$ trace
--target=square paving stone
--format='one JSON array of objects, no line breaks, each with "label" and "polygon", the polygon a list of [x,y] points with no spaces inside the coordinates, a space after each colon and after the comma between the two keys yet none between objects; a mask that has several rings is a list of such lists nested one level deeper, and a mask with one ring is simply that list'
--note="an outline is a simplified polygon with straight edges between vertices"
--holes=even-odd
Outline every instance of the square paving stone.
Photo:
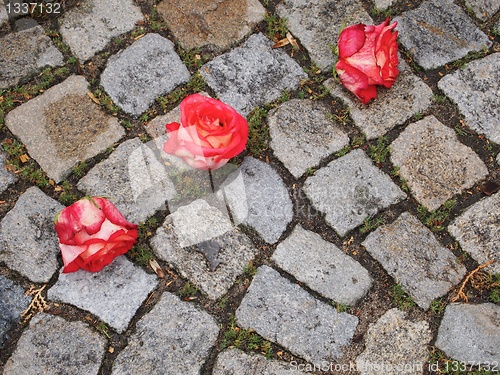
[{"label": "square paving stone", "polygon": [[427,346],[433,338],[427,321],[419,321],[415,322],[405,319],[405,313],[400,310],[394,308],[388,311],[373,324],[369,326],[367,334],[365,336],[365,350],[356,359],[356,368],[363,375],[378,374],[391,375],[410,374],[415,375],[424,374],[429,355]]},{"label": "square paving stone", "polygon": [[298,363],[294,366],[292,362],[288,363],[283,361],[271,360],[262,355],[253,353],[246,353],[236,348],[233,348],[222,351],[217,357],[212,375],[227,375],[231,374],[246,375],[253,375],[257,374],[262,375],[303,375],[307,373],[299,370],[298,369]]},{"label": "square paving stone", "polygon": [[0,276],[0,348],[4,347],[5,344],[9,338],[8,331],[17,326],[21,319],[21,314],[29,305],[31,298],[25,295],[23,288],[12,281],[1,275]]},{"label": "square paving stone", "polygon": [[488,175],[488,171],[485,165],[473,150],[459,142],[454,131],[441,123],[432,115],[409,125],[390,146],[391,154],[390,159],[393,164],[398,167],[400,177],[404,178],[414,197],[430,211],[437,209],[447,200],[476,184]]},{"label": "square paving stone", "polygon": [[279,3],[276,8],[277,14],[282,18],[286,19],[287,25],[292,34],[299,39],[302,45],[306,48],[315,64],[323,70],[331,68],[337,59],[332,50],[337,44],[337,40],[341,30],[344,26],[359,23],[371,24],[374,23],[364,9],[361,1],[354,0],[342,0],[338,1],[324,0],[314,0],[310,1],[300,0],[284,0]]},{"label": "square paving stone", "polygon": [[327,166],[320,169],[312,176],[307,178],[304,184],[304,191],[316,209],[326,214],[325,220],[330,225],[342,236],[363,223],[365,219],[376,214],[381,210],[406,198],[406,194],[393,183],[389,176],[379,170],[362,150],[355,150],[342,157],[331,162]]},{"label": "square paving stone", "polygon": [[253,31],[254,26],[263,20],[267,11],[258,0],[227,0],[223,1],[203,0],[186,0],[182,1],[168,0],[162,0],[157,7],[158,14],[162,16],[170,29],[183,48],[189,49],[207,46],[222,49],[226,49],[238,42]]},{"label": "square paving stone", "polygon": [[433,69],[466,56],[470,52],[479,51],[492,45],[487,35],[477,28],[473,22],[462,9],[451,0],[430,0],[422,3],[418,8],[405,12],[400,16],[394,18],[398,23],[399,41],[413,55],[416,62],[425,69]]},{"label": "square paving stone", "polygon": [[60,22],[60,29],[64,42],[69,45],[74,55],[84,61],[89,59],[98,52],[104,49],[113,38],[132,30],[137,22],[144,19],[139,7],[135,5],[133,0],[109,0],[105,1],[95,0],[83,0],[75,7],[67,11]]},{"label": "square paving stone", "polygon": [[126,218],[130,221],[137,223],[144,221],[161,209],[165,209],[165,200],[175,197],[175,189],[167,174],[166,169],[159,157],[155,152],[156,150],[141,142],[138,137],[124,142],[106,159],[95,166],[78,182],[77,187],[88,195],[109,197]]},{"label": "square paving stone", "polygon": [[445,352],[447,356],[461,362],[468,363],[489,365],[489,369],[497,369],[500,362],[500,351],[498,350],[500,341],[500,306],[490,303],[476,304],[478,305],[453,303],[447,306],[439,328],[436,343],[436,347]]},{"label": "square paving stone", "polygon": [[402,124],[416,113],[421,113],[426,112],[432,101],[433,94],[431,89],[419,78],[412,73],[408,65],[400,58],[399,67],[400,73],[391,89],[378,88],[377,93],[377,98],[367,105],[365,105],[336,80],[331,78],[324,82],[324,86],[329,90],[331,95],[339,98],[347,104],[349,108],[349,112],[356,126],[360,128],[369,140],[377,138],[383,135],[395,127]]},{"label": "square paving stone", "polygon": [[80,321],[69,322],[59,317],[43,313],[35,315],[31,320],[29,327],[22,335],[13,354],[7,361],[4,368],[3,375],[32,374],[64,374],[87,375],[98,374],[104,355],[106,342],[104,338]]},{"label": "square paving stone", "polygon": [[277,266],[291,274],[298,280],[325,297],[345,305],[354,305],[367,293],[371,286],[372,280],[367,270],[352,258],[339,249],[333,244],[322,239],[318,234],[304,229],[298,224],[291,235],[278,245],[272,257]]},{"label": "square paving stone", "polygon": [[276,343],[289,350],[294,354],[318,366],[327,362],[338,360],[343,354],[343,348],[349,344],[354,334],[358,322],[358,318],[345,312],[339,313],[334,307],[314,298],[304,290],[283,277],[275,270],[265,265],[259,267],[246,294],[236,312],[236,321],[242,328],[254,330],[265,339]]},{"label": "square paving stone", "polygon": [[94,314],[120,333],[124,332],[137,310],[148,296],[151,291],[157,286],[158,282],[155,275],[148,274],[143,270],[129,261],[125,256],[114,258],[113,262],[100,271],[95,273],[82,270],[71,273],[60,273],[58,281],[48,291],[47,297],[51,300],[71,304]]},{"label": "square paving stone", "polygon": [[461,281],[466,272],[465,267],[459,263],[451,251],[441,246],[429,229],[408,212],[404,212],[393,223],[381,227],[370,233],[362,244],[366,249],[403,288],[421,308],[428,309],[432,301],[444,295],[452,288]]},{"label": "square paving stone", "polygon": [[278,49],[272,49],[273,42],[260,33],[253,35],[241,46],[218,57],[201,67],[200,72],[207,83],[215,92],[220,100],[231,106],[245,116],[255,107],[265,104],[279,98],[283,91],[297,88],[301,79],[306,79],[307,75],[299,65],[283,51]]},{"label": "square paving stone", "polygon": [[438,87],[457,104],[461,112],[465,117],[466,124],[479,133],[485,134],[489,139],[496,143],[500,143],[500,84],[500,53],[495,53],[481,59],[468,63],[466,67],[444,77],[438,83]]},{"label": "square paving stone", "polygon": [[483,21],[485,21],[494,16],[496,12],[500,9],[500,2],[493,0],[466,0],[465,3],[467,7],[473,11],[475,16]]},{"label": "square paving stone", "polygon": [[[0,39],[0,64],[1,68],[0,77],[0,89],[4,89],[22,83],[33,76],[46,66],[56,67],[64,64],[62,53],[56,48],[41,26],[38,26],[21,31],[8,34]],[[0,11],[5,9],[0,3]]]},{"label": "square paving stone", "polygon": [[209,314],[192,303],[182,301],[176,296],[165,291],[160,300],[151,311],[143,316],[137,323],[134,331],[128,340],[128,344],[117,357],[113,365],[112,374],[128,375],[173,374],[202,374],[201,369],[212,348],[215,344],[219,333],[219,326],[216,320]]},{"label": "square paving stone", "polygon": [[6,161],[4,154],[2,154],[2,150],[0,147],[0,193],[3,193],[8,187],[10,185],[16,181],[17,181],[17,177],[12,173],[6,170],[5,160]]},{"label": "square paving stone", "polygon": [[328,117],[329,107],[317,101],[293,99],[284,103],[278,108],[269,113],[268,121],[271,137],[271,146],[275,154],[296,179],[303,175],[310,167],[314,167],[325,157],[341,149],[350,142],[346,133],[341,130],[339,124]]},{"label": "square paving stone", "polygon": [[112,99],[114,103],[128,113],[137,116],[146,111],[156,98],[169,92],[178,86],[189,81],[190,73],[177,54],[171,41],[157,34],[151,33],[141,38],[124,50],[115,55],[111,56],[101,77],[101,84]]},{"label": "square paving stone", "polygon": [[500,274],[500,194],[496,192],[493,196],[484,198],[470,207],[457,218],[448,226],[448,230],[459,242],[462,248],[480,264],[493,260],[496,262],[484,268],[486,271],[496,274]]},{"label": "square paving stone", "polygon": [[226,203],[236,224],[242,223],[249,226],[258,232],[266,242],[271,243],[277,242],[293,218],[293,205],[287,189],[278,173],[268,164],[252,157],[246,157],[238,170],[228,179],[232,184],[223,184],[221,190]]},{"label": "square paving stone", "polygon": [[225,294],[233,284],[238,276],[242,274],[245,268],[254,258],[257,251],[248,237],[232,226],[228,216],[206,202],[200,199],[178,209],[172,214],[168,216],[151,241],[151,246],[159,258],[166,261],[180,272],[182,276],[187,278],[211,298],[216,299]]},{"label": "square paving stone", "polygon": [[13,209],[7,213],[0,223],[0,261],[5,262],[8,267],[22,274],[33,282],[44,283],[48,282],[59,266],[58,260],[59,248],[57,235],[54,228],[54,219],[57,213],[65,207],[60,203],[47,196],[38,187],[30,187],[20,197]]},{"label": "square paving stone", "polygon": [[100,108],[88,95],[87,82],[83,76],[71,76],[63,82],[49,89],[39,96],[16,108],[6,115],[6,125],[26,146],[30,156],[36,160],[49,177],[58,182],[62,181],[71,171],[72,167],[80,162],[97,155],[122,138],[125,133],[115,117],[106,115]]}]

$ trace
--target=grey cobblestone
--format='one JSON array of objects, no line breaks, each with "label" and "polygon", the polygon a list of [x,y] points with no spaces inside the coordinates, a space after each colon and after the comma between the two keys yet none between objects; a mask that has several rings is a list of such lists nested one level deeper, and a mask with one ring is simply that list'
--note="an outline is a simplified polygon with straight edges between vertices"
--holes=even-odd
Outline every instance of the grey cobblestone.
[{"label": "grey cobblestone", "polygon": [[397,220],[390,224],[380,227],[369,235],[362,244],[372,256],[379,261],[389,274],[395,278],[396,282],[401,284],[404,290],[410,294],[418,305],[424,309],[428,309],[433,300],[446,294],[454,285],[458,284],[466,272],[465,267],[458,263],[454,255],[447,249],[441,246],[430,230],[423,225],[420,221],[406,211]]},{"label": "grey cobblestone", "polygon": [[132,0],[109,0],[105,2],[97,0],[82,0],[78,6],[71,9],[62,17],[60,29],[63,39],[70,47],[74,55],[83,61],[90,59],[98,52],[102,50],[113,38],[132,30],[137,21],[143,20],[143,16],[140,10]]},{"label": "grey cobblestone", "polygon": [[342,348],[350,343],[359,320],[355,316],[344,313],[338,313],[333,307],[315,299],[304,290],[284,278],[275,270],[267,266],[260,266],[245,296],[236,312],[237,322],[245,328],[251,328],[264,337],[283,346],[292,352],[319,366],[324,361],[331,361],[342,357]]},{"label": "grey cobblestone", "polygon": [[249,239],[237,229],[233,228],[228,216],[206,202],[200,199],[178,209],[173,214],[169,215],[152,240],[151,245],[159,258],[166,261],[213,299],[217,299],[226,293],[238,276],[242,274],[246,266],[252,261],[256,254],[256,250]]},{"label": "grey cobblestone", "polygon": [[[42,27],[38,26],[4,36],[0,40],[0,65],[2,69],[0,76],[0,89],[4,89],[10,86],[14,86],[36,74],[43,68],[47,66],[54,67],[63,65],[63,55],[53,44],[50,38],[46,36]],[[1,4],[0,9],[5,10]]]},{"label": "grey cobblestone", "polygon": [[488,38],[473,22],[462,9],[450,0],[424,1],[418,8],[404,13],[393,19],[398,22],[399,37],[400,43],[408,50],[412,51],[415,61],[425,69],[433,69],[463,57],[473,51],[479,51],[490,46],[491,42]]},{"label": "grey cobblestone", "polygon": [[224,196],[233,218],[236,223],[243,223],[255,229],[267,243],[276,243],[293,218],[293,205],[287,190],[281,178],[274,169],[264,162],[248,156],[235,173],[241,174],[242,184],[231,184],[223,185]]},{"label": "grey cobblestone", "polygon": [[189,72],[178,56],[171,41],[157,34],[152,33],[146,35],[135,42],[131,46],[110,58],[101,78],[101,84],[117,106],[122,108],[127,113],[137,116],[149,108],[156,98],[169,92],[179,85],[187,82],[190,77]]},{"label": "grey cobblestone", "polygon": [[189,0],[180,2],[172,0],[163,0],[157,5],[158,12],[165,20],[171,30],[182,46],[187,49],[197,48],[206,46],[226,49],[238,42],[251,32],[255,25],[264,19],[266,10],[258,0],[240,0],[220,1],[216,3],[196,0]]},{"label": "grey cobblestone", "polygon": [[474,12],[475,16],[481,20],[485,21],[492,17],[500,8],[500,4],[494,0],[466,0],[466,5]]},{"label": "grey cobblestone", "polygon": [[399,168],[399,175],[404,178],[413,195],[417,200],[431,211],[438,208],[449,199],[483,179],[488,173],[487,168],[474,151],[459,142],[454,131],[441,123],[432,115],[417,122],[410,124],[391,145],[391,162]]},{"label": "grey cobblestone", "polygon": [[296,365],[295,368],[289,363],[283,361],[269,360],[262,355],[256,354],[249,354],[237,349],[234,348],[228,349],[218,355],[214,369],[213,375],[225,375],[229,374],[248,375],[253,375],[257,373],[260,375],[302,375],[307,373],[298,370]]},{"label": "grey cobblestone", "polygon": [[328,107],[314,101],[294,99],[286,102],[269,114],[268,121],[272,140],[270,144],[277,156],[296,178],[302,176],[308,169],[317,165],[322,159],[346,146],[349,141],[348,136],[342,131],[337,123],[328,118]]},{"label": "grey cobblestone", "polygon": [[7,24],[9,18],[6,7],[5,6],[4,0],[0,0],[0,28]]},{"label": "grey cobblestone", "polygon": [[165,201],[175,196],[175,187],[168,177],[166,168],[158,158],[155,147],[142,143],[139,138],[134,138],[120,144],[110,156],[90,170],[88,174],[78,182],[78,188],[90,195],[109,197],[126,218],[130,221],[137,223],[145,221],[148,217],[153,215],[157,210],[165,208]]},{"label": "grey cobblestone", "polygon": [[98,374],[100,363],[104,356],[105,339],[91,330],[88,326],[81,322],[69,322],[59,317],[43,313],[35,316],[31,321],[29,327],[23,334],[19,340],[16,350],[6,363],[3,374],[7,375],[28,374],[62,374],[89,375]]},{"label": "grey cobblestone", "polygon": [[11,269],[15,270],[34,282],[48,282],[59,266],[57,258],[59,251],[58,240],[53,224],[53,220],[56,214],[64,208],[60,203],[47,196],[38,187],[30,187],[19,199],[14,207],[2,220],[0,224],[0,261],[5,262]]},{"label": "grey cobblestone", "polygon": [[500,89],[496,83],[500,81],[500,53],[494,53],[484,58],[471,62],[463,69],[457,71],[442,78],[438,83],[438,87],[457,104],[462,114],[465,116],[466,124],[477,132],[484,134],[494,142],[500,143],[500,129],[497,122],[500,117]]},{"label": "grey cobblestone", "polygon": [[124,256],[120,256],[99,272],[94,273],[82,270],[71,273],[60,273],[58,281],[48,292],[48,299],[71,304],[93,313],[120,333],[124,331],[139,307],[146,299],[148,295],[157,285],[156,277],[147,273],[127,260]]},{"label": "grey cobblestone", "polygon": [[298,64],[282,51],[270,48],[273,43],[260,33],[250,36],[244,44],[218,57],[201,67],[200,72],[209,85],[216,93],[220,100],[228,104],[237,110],[243,115],[247,115],[254,107],[263,105],[278,98],[284,90],[291,90],[297,88],[301,79],[307,78],[306,74]]},{"label": "grey cobblestone", "polygon": [[466,363],[470,362],[476,364],[483,363],[495,367],[494,363],[500,363],[500,353],[498,350],[498,344],[500,341],[500,328],[498,321],[500,318],[500,306],[490,303],[480,304],[476,305],[470,304],[450,304],[446,309],[440,325],[436,342],[436,347],[442,350],[450,357]]},{"label": "grey cobblestone", "polygon": [[88,95],[87,80],[82,76],[71,76],[63,82],[50,88],[41,95],[14,109],[6,117],[6,125],[26,146],[31,157],[37,161],[48,176],[58,182],[64,179],[70,172],[72,167],[78,163],[94,156],[103,151],[121,138],[125,133],[116,118],[105,114],[91,99]]},{"label": "grey cobblestone", "polygon": [[218,325],[214,318],[204,311],[187,302],[180,301],[178,297],[169,293],[165,292],[155,307],[138,322],[126,348],[119,354],[114,364],[112,374],[148,375],[153,374],[199,374],[201,367],[209,353],[210,348],[215,344],[219,330]]},{"label": "grey cobblestone", "polygon": [[318,234],[304,230],[299,224],[287,239],[278,245],[272,259],[279,267],[293,275],[298,280],[322,295],[344,305],[355,305],[367,292],[371,288],[372,280],[367,270],[356,261],[344,253],[331,243],[323,240]]},{"label": "grey cobblestone", "polygon": [[8,331],[15,327],[21,319],[21,314],[28,306],[30,302],[30,298],[24,295],[24,289],[9,279],[1,275],[0,276],[0,348],[3,348],[9,337]]},{"label": "grey cobblestone", "polygon": [[315,172],[314,176],[308,177],[304,185],[304,191],[311,200],[316,209],[326,214],[325,220],[342,236],[346,235],[349,231],[362,224],[365,219],[375,214],[382,209],[400,201],[407,196],[390,180],[389,176],[380,171],[361,150],[355,150],[342,157],[333,161],[326,166]]},{"label": "grey cobblestone", "polygon": [[356,362],[356,366],[362,375],[381,374],[391,375],[410,374],[416,375],[425,373],[424,371],[428,355],[427,346],[432,338],[428,322],[424,321],[412,322],[405,319],[405,314],[400,310],[393,308],[387,312],[368,328],[366,339],[366,347],[362,354],[357,357]]},{"label": "grey cobblestone", "polygon": [[493,260],[495,262],[484,269],[494,274],[500,274],[500,194],[496,192],[493,196],[484,198],[470,207],[451,223],[448,228],[449,232],[459,241],[462,248],[480,264]]}]

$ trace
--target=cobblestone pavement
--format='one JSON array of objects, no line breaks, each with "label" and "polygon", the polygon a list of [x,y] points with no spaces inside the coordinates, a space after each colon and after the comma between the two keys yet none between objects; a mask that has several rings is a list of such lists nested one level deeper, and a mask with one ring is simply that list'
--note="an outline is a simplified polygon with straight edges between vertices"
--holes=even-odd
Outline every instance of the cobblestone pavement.
[{"label": "cobblestone pavement", "polygon": [[[159,0],[65,1],[65,9],[46,5],[42,14],[12,14],[18,1],[0,0],[0,370],[5,374],[302,374],[306,373],[377,374],[498,373],[500,367],[500,2],[487,0],[368,1],[286,0]],[[163,152],[166,123],[179,120],[179,102],[193,91],[219,98],[249,118],[250,136],[245,153],[214,173],[189,170],[181,161]],[[85,195],[108,196],[129,220],[141,225],[137,246],[98,273],[79,272],[64,274],[53,223],[56,212]],[[400,74],[392,89],[379,89],[377,100],[365,106],[341,86],[333,73],[336,40],[343,25],[355,23],[381,23],[387,16],[399,22]]]}]

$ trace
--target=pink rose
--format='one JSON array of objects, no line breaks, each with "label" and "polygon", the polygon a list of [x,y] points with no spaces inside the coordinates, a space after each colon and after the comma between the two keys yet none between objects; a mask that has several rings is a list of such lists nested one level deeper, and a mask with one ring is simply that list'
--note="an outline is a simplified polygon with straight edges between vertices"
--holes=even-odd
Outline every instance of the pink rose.
[{"label": "pink rose", "polygon": [[195,168],[206,170],[214,170],[226,164],[229,159],[239,154],[245,149],[248,136],[248,125],[246,119],[229,106],[218,100],[197,94],[193,94],[185,98],[180,104],[181,118],[181,123],[174,122],[166,125],[166,129],[169,135],[169,139],[164,146],[164,151],[182,158],[186,163]]},{"label": "pink rose", "polygon": [[398,51],[397,40],[398,32],[393,30],[397,25],[397,21],[389,25],[389,17],[381,24],[376,26],[360,24],[353,25],[346,28],[339,34],[338,43],[339,58],[336,67],[339,77],[344,86],[361,100],[365,104],[376,97],[376,85],[382,85],[390,89],[398,74]]},{"label": "pink rose", "polygon": [[137,225],[128,222],[113,204],[105,198],[97,197],[86,197],[65,208],[56,216],[55,225],[64,264],[63,273],[74,272],[81,268],[91,272],[96,272],[112,262],[114,258],[125,253],[132,248],[138,236]]}]

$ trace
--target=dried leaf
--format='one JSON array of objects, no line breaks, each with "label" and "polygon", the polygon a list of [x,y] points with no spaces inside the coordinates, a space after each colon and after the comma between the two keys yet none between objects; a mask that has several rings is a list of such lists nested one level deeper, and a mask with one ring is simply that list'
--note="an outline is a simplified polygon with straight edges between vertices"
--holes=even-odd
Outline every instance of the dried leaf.
[{"label": "dried leaf", "polygon": [[482,185],[481,190],[483,193],[489,196],[500,190],[500,186],[497,182],[493,181],[489,180],[491,181],[487,181]]},{"label": "dried leaf", "polygon": [[96,98],[94,94],[90,92],[87,93],[88,95],[95,103],[100,105],[100,101]]},{"label": "dried leaf", "polygon": [[297,50],[299,50],[299,46],[295,38],[294,39],[290,32],[287,32],[286,37],[290,44]]},{"label": "dried leaf", "polygon": [[273,49],[280,48],[289,44],[290,44],[290,41],[286,38],[284,38],[275,43],[272,47]]},{"label": "dried leaf", "polygon": [[160,266],[155,259],[150,259],[149,262],[150,265],[153,270],[157,275],[160,278],[164,278],[165,276],[164,272],[163,271]]},{"label": "dried leaf", "polygon": [[29,161],[30,159],[30,158],[27,154],[23,154],[19,156],[19,160],[23,163],[25,163]]}]

